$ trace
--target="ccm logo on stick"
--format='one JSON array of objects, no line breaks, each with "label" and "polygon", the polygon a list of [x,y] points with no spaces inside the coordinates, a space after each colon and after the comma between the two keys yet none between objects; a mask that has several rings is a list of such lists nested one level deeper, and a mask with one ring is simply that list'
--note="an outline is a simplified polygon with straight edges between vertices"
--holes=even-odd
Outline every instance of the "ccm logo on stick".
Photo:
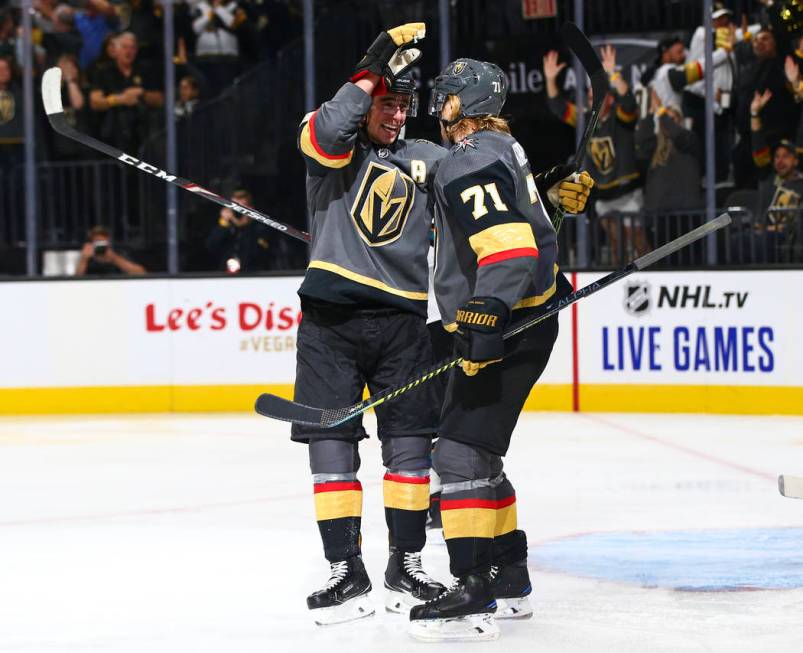
[{"label": "ccm logo on stick", "polygon": [[169,182],[174,181],[177,177],[173,175],[170,175],[164,171],[143,161],[141,161],[127,154],[123,153],[117,159],[124,162],[139,169],[154,175]]}]

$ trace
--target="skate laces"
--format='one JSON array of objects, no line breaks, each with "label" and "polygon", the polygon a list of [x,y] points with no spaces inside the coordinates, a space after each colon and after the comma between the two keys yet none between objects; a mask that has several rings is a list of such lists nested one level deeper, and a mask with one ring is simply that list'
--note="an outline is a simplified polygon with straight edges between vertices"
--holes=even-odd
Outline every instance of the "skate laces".
[{"label": "skate laces", "polygon": [[435,581],[423,570],[420,552],[405,552],[403,558],[403,568],[405,572],[418,582],[425,584],[433,583]]},{"label": "skate laces", "polygon": [[330,577],[324,589],[329,590],[337,586],[346,576],[348,572],[348,560],[332,563],[331,562],[330,571]]}]

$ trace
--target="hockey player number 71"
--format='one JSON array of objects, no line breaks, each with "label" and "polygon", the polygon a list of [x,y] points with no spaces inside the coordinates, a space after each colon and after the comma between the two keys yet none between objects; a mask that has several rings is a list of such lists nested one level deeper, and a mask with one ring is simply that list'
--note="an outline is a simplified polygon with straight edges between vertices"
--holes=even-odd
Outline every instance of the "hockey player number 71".
[{"label": "hockey player number 71", "polygon": [[484,196],[486,192],[491,197],[494,207],[498,211],[508,211],[508,207],[503,202],[494,181],[483,186],[478,184],[470,187],[461,192],[460,198],[466,203],[473,199],[473,204],[472,215],[475,219],[479,219],[488,213]]}]

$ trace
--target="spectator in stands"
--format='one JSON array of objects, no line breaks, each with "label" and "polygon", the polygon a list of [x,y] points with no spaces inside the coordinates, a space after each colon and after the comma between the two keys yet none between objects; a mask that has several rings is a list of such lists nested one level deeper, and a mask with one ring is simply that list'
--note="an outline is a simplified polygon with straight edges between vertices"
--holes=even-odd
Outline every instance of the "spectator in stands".
[{"label": "spectator in stands", "polygon": [[[680,108],[682,104],[682,92],[689,85],[703,79],[704,73],[704,60],[699,58],[687,63],[686,53],[682,41],[676,37],[671,37],[661,41],[658,46],[658,56],[657,65],[652,76],[642,77],[642,83],[654,89],[663,105]],[[713,61],[715,69],[728,61],[728,54],[733,48],[734,35],[731,30],[717,31]]]},{"label": "spectator in stands", "polygon": [[23,160],[24,127],[23,122],[23,101],[21,89],[16,79],[15,70],[12,59],[4,56],[0,61],[0,170],[5,172],[9,171]]},{"label": "spectator in stands", "polygon": [[635,144],[637,157],[647,165],[644,207],[646,211],[657,214],[664,214],[681,211],[699,210],[704,204],[701,189],[701,147],[696,134],[683,126],[683,116],[678,107],[662,105],[657,93],[652,89],[650,113],[639,121],[636,132]]},{"label": "spectator in stands", "polygon": [[[727,59],[724,64],[715,68],[713,75],[713,85],[715,96],[714,110],[715,157],[717,181],[721,181],[729,177],[732,144],[734,135],[732,102],[733,82],[733,74],[736,62],[734,53],[726,47]],[[705,150],[705,80],[700,80],[686,87],[683,96],[683,114],[691,120],[691,128],[695,133],[700,144]],[[712,11],[712,23],[717,35],[715,42],[728,43],[732,31],[734,43],[744,40],[745,34],[750,34],[750,27],[737,28],[733,20],[733,12],[720,2],[715,2]],[[705,26],[701,25],[695,30],[690,43],[688,57],[693,60],[704,60],[705,44]],[[758,29],[758,24],[752,30]]]},{"label": "spectator in stands", "polygon": [[[796,42],[795,54],[786,56],[784,64],[784,70],[789,86],[799,110],[803,101],[803,80],[801,80],[800,69],[803,58],[803,36],[799,36]],[[800,159],[803,152],[800,145],[803,144],[803,118],[799,117],[795,141],[798,147],[798,158]]]},{"label": "spectator in stands", "polygon": [[92,85],[102,69],[112,67],[116,65],[116,44],[117,34],[110,32],[104,38],[101,47],[100,53],[88,69],[81,68],[86,74],[88,80]]},{"label": "spectator in stands", "polygon": [[[613,92],[607,95],[601,109],[598,126],[590,142],[584,166],[590,171],[595,181],[595,211],[608,238],[612,262],[617,265],[634,232],[632,228],[632,218],[621,213],[638,213],[643,207],[642,181],[635,155],[634,132],[638,113],[636,101],[626,81],[616,69],[616,52],[612,45],[601,49],[604,69],[608,73]],[[565,123],[574,126],[576,122],[576,106],[560,96],[556,79],[567,63],[559,63],[557,51],[550,51],[544,56],[543,65],[550,111]],[[639,235],[637,249],[646,243],[641,225],[637,223],[635,233]],[[624,222],[626,239],[622,241],[620,234],[620,221]]]},{"label": "spectator in stands", "polygon": [[[752,233],[735,234],[733,245],[740,250],[740,261],[750,261],[749,254],[755,252],[754,262],[803,262],[803,252],[800,241],[803,224],[801,213],[803,193],[803,175],[798,169],[799,162],[796,144],[785,139],[775,144],[772,154],[772,167],[766,166],[767,176],[759,185],[757,206],[749,207],[757,211]],[[764,144],[758,131],[758,145]],[[763,154],[761,160],[769,159],[769,154]]]},{"label": "spectator in stands", "polygon": [[244,10],[240,8],[235,0],[199,0],[195,3],[193,28],[197,36],[195,53],[196,63],[203,73],[209,86],[210,94],[215,95],[231,84],[241,71],[240,52],[237,31],[248,20]]},{"label": "spectator in stands", "polygon": [[[62,102],[66,119],[71,126],[83,132],[87,131],[87,123],[86,100],[82,76],[78,66],[78,58],[72,54],[62,54],[55,63],[62,70]],[[67,160],[80,159],[90,155],[86,147],[72,139],[61,136],[53,130],[47,130],[51,145],[51,155],[58,160]]]},{"label": "spectator in stands", "polygon": [[[269,227],[227,208],[220,210],[218,223],[208,237],[206,242],[207,248],[215,261],[215,269],[233,274],[263,270],[268,268]],[[239,189],[233,195],[233,199],[240,204],[251,207],[252,203],[252,196],[247,190]]]},{"label": "spectator in stands", "polygon": [[0,58],[9,58],[13,61],[21,61],[21,53],[19,50],[21,43],[17,38],[17,27],[14,16],[13,10],[10,6],[0,10]]},{"label": "spectator in stands", "polygon": [[189,116],[193,111],[199,102],[200,88],[197,80],[193,77],[188,75],[180,79],[178,88],[176,105],[174,109],[175,116],[178,118]]},{"label": "spectator in stands", "polygon": [[756,92],[770,91],[770,98],[762,110],[762,117],[768,142],[775,142],[783,138],[792,139],[798,127],[800,111],[787,84],[783,58],[779,56],[776,41],[772,31],[762,27],[755,36],[737,45],[735,51],[738,66],[734,96],[736,100],[736,124],[739,140],[734,151],[734,174],[736,186],[740,188],[755,187],[757,182],[757,174],[752,162],[751,150],[750,107]]},{"label": "spectator in stands", "polygon": [[139,46],[139,56],[141,61],[147,61],[160,62],[163,55],[163,33],[162,10],[158,0],[131,0],[129,21],[126,29],[136,35]]},{"label": "spectator in stands", "polygon": [[135,152],[147,135],[150,119],[149,110],[162,107],[164,100],[159,80],[151,74],[150,68],[142,65],[137,60],[137,44],[136,37],[128,31],[117,37],[114,53],[116,58],[115,65],[99,71],[90,93],[90,106],[93,111],[105,113],[101,128],[101,139],[129,153]]},{"label": "spectator in stands", "polygon": [[123,274],[132,275],[141,275],[146,273],[145,268],[112,248],[111,234],[107,228],[102,226],[94,226],[88,233],[88,238],[81,251],[81,255],[74,276]]},{"label": "spectator in stands", "polygon": [[66,4],[58,4],[52,11],[49,30],[43,26],[42,44],[46,51],[46,60],[48,65],[53,65],[62,54],[72,54],[79,57],[83,44],[83,39],[80,33],[76,30],[74,25],[75,13],[72,7]]},{"label": "spectator in stands", "polygon": [[76,29],[82,35],[83,45],[79,58],[80,68],[86,71],[101,54],[104,40],[108,34],[117,30],[119,24],[114,6],[104,0],[88,0],[83,10],[76,13],[74,21]]}]

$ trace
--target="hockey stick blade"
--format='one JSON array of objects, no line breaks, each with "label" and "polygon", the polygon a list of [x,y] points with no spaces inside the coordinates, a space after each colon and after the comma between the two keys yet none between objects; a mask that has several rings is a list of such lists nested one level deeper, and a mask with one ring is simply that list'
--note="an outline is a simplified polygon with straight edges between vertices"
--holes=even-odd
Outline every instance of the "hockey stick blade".
[{"label": "hockey stick blade", "polygon": [[[274,419],[323,428],[332,428],[405,393],[460,364],[463,360],[459,358],[445,359],[421,372],[415,377],[401,384],[383,390],[354,405],[341,408],[313,408],[266,393],[259,396],[256,402],[256,409],[259,414]],[[652,252],[559,300],[543,305],[538,315],[525,322],[515,325],[504,333],[503,338],[507,339],[531,327],[584,298],[591,295],[633,273],[642,270],[663,258],[731,223],[729,214],[723,214],[715,219],[660,247]]]},{"label": "hockey stick blade", "polygon": [[778,479],[779,490],[781,495],[788,498],[803,499],[803,477],[798,477],[786,475],[781,475]]},{"label": "hockey stick blade", "polygon": [[[568,22],[561,27],[560,34],[564,42],[572,51],[589,77],[592,90],[592,103],[584,133],[570,163],[573,173],[579,170],[590,139],[596,129],[602,104],[609,89],[608,78],[600,59],[587,37],[574,23]],[[565,215],[564,209],[559,205],[556,209],[552,219],[553,226],[556,232],[559,230]]]},{"label": "hockey stick blade", "polygon": [[58,133],[161,180],[181,188],[255,220],[299,240],[308,243],[310,239],[309,234],[286,224],[277,221],[262,212],[216,194],[188,180],[179,177],[113,147],[73,128],[66,119],[61,98],[61,70],[56,66],[45,71],[42,81],[42,97],[45,110],[51,127]]},{"label": "hockey stick blade", "polygon": [[263,394],[258,397],[254,408],[258,414],[278,420],[291,422],[306,425],[320,426],[322,423],[324,410],[293,402],[271,394]]}]

